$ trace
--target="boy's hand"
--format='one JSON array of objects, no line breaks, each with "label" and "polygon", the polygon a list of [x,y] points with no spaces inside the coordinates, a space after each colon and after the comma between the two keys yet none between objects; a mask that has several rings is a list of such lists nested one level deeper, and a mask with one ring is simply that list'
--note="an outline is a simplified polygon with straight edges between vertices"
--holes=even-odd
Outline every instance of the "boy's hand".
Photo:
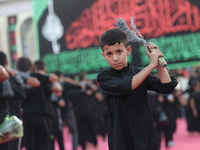
[{"label": "boy's hand", "polygon": [[[145,46],[146,50],[146,53],[150,60],[150,64],[151,64],[155,67],[159,66],[158,65],[158,59],[159,57],[163,57],[163,55],[161,51],[159,50],[158,46],[152,43],[148,43],[148,44],[149,45]],[[151,53],[150,50],[149,49],[151,49]]]}]

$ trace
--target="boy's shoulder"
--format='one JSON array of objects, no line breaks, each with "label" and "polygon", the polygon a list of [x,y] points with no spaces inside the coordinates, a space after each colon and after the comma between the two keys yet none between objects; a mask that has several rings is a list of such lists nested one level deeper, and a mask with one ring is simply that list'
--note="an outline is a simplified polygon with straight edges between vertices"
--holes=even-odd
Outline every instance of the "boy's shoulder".
[{"label": "boy's shoulder", "polygon": [[[115,70],[111,68],[107,68],[107,69],[102,70],[97,73],[100,74],[108,73],[117,72],[115,73],[120,72],[120,70],[118,71],[119,70]],[[130,72],[131,71],[139,72],[143,69],[135,67],[131,66],[129,68]]]},{"label": "boy's shoulder", "polygon": [[[102,70],[97,73],[97,79],[102,76],[107,76],[111,75],[111,76],[115,74],[115,75],[120,74],[120,70],[115,70],[111,68],[107,68],[107,69]],[[129,67],[129,71],[133,73],[134,74],[136,74],[142,70],[142,69],[136,67],[130,66]]]},{"label": "boy's shoulder", "polygon": [[110,70],[110,68],[105,68],[107,69],[104,69],[98,72],[98,74],[104,73],[105,72],[109,72]]},{"label": "boy's shoulder", "polygon": [[104,75],[109,74],[110,70],[109,68],[102,70],[97,73],[97,80],[100,76]]}]

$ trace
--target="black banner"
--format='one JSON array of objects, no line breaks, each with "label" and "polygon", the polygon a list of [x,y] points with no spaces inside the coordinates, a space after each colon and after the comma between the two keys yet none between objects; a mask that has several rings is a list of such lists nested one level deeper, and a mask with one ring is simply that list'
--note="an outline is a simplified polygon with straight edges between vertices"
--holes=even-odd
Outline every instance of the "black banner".
[{"label": "black banner", "polygon": [[[105,31],[111,28],[115,28],[115,22],[118,17],[125,19],[128,25],[129,23],[131,15],[135,17],[135,23],[140,32],[147,41],[152,38],[156,39],[155,43],[159,46],[162,52],[163,52],[168,63],[174,65],[173,69],[176,68],[176,64],[179,63],[179,68],[181,63],[194,62],[200,60],[200,55],[194,55],[200,47],[198,41],[200,37],[200,17],[199,2],[191,0],[192,1],[184,0],[156,0],[152,1],[146,0],[111,0],[86,0],[88,1],[75,0],[71,1],[55,0],[49,2],[47,7],[41,17],[38,23],[40,56],[46,61],[48,71],[51,72],[57,70],[59,70],[65,73],[78,73],[82,71],[89,73],[93,73],[108,66],[101,56],[101,50],[99,46],[99,36]],[[149,63],[143,46],[136,43],[130,43],[133,47],[132,56],[129,60],[132,64],[138,67],[143,67]]]}]

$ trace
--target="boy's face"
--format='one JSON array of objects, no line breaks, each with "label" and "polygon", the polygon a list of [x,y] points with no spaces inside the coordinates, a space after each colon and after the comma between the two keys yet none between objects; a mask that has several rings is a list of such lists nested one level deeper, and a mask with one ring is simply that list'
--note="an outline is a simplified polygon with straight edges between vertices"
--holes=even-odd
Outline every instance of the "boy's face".
[{"label": "boy's face", "polygon": [[131,45],[126,48],[121,42],[120,44],[116,43],[116,44],[111,46],[105,45],[103,48],[103,52],[102,54],[105,59],[113,69],[117,70],[121,70],[122,69],[126,66],[127,66],[127,56],[131,54],[130,53],[132,49]]}]

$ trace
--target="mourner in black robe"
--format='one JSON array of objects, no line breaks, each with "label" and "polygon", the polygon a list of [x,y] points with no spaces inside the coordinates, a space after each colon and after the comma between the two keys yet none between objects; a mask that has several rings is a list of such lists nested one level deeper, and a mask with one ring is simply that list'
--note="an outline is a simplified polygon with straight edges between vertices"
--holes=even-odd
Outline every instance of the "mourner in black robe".
[{"label": "mourner in black robe", "polygon": [[107,105],[108,109],[109,121],[109,140],[108,138],[109,146],[109,150],[157,150],[157,141],[151,112],[147,98],[147,90],[151,90],[155,91],[159,93],[168,94],[173,92],[174,88],[177,84],[177,81],[172,77],[172,81],[168,83],[161,83],[159,79],[153,75],[149,75],[141,85],[132,91],[131,86],[131,81],[133,76],[141,70],[128,66],[120,70],[115,70],[112,68],[100,72],[97,77],[101,90],[101,91],[105,98]]},{"label": "mourner in black robe", "polygon": [[[108,138],[109,150],[158,150],[155,131],[154,127],[152,114],[150,108],[147,98],[147,90],[155,91],[159,93],[168,94],[173,92],[174,88],[177,84],[177,81],[172,77],[170,77],[168,71],[159,64],[158,61],[159,57],[164,57],[158,46],[152,43],[145,44],[146,53],[150,60],[150,63],[144,69],[140,70],[136,68],[130,66],[127,61],[127,56],[129,56],[131,52],[132,48],[128,43],[128,38],[125,32],[119,29],[116,28],[105,31],[102,35],[100,39],[100,43],[102,50],[102,55],[109,64],[111,68],[103,71],[99,72],[97,79],[99,83],[101,92],[104,96],[107,104],[108,110],[109,123],[108,134]],[[151,75],[151,73],[155,68],[158,72],[158,77]],[[153,50],[150,53],[149,49]]]}]

